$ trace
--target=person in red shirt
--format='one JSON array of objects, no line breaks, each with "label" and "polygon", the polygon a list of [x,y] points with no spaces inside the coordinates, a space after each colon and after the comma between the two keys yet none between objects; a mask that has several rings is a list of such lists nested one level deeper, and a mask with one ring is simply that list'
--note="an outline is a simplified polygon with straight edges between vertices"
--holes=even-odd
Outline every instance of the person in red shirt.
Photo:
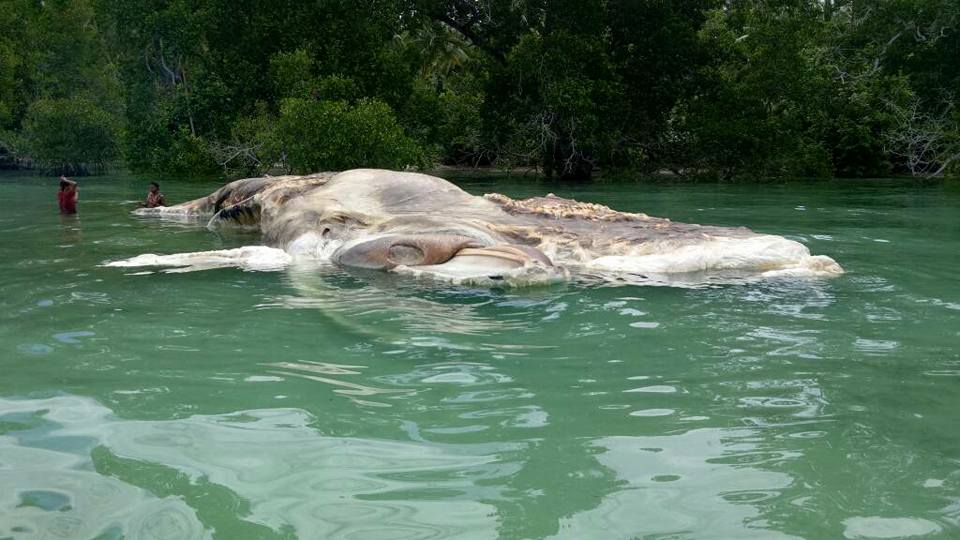
[{"label": "person in red shirt", "polygon": [[64,176],[60,176],[60,188],[58,194],[59,209],[61,214],[73,214],[77,213],[78,192],[77,182],[68,179]]}]

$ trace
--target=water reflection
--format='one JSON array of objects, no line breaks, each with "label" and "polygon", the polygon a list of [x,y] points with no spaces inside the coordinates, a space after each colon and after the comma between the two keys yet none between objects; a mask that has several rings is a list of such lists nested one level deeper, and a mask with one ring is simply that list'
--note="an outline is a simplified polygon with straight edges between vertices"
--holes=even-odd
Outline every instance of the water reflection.
[{"label": "water reflection", "polygon": [[391,407],[389,403],[368,399],[371,397],[384,395],[408,393],[408,390],[393,388],[381,388],[340,379],[334,376],[353,375],[359,375],[366,366],[347,366],[321,362],[302,361],[298,362],[282,362],[262,364],[270,369],[270,373],[296,377],[326,384],[334,387],[333,392],[347,397],[359,405],[382,407]]},{"label": "water reflection", "polygon": [[603,498],[595,507],[560,518],[560,532],[550,538],[592,538],[600,530],[609,539],[656,538],[762,538],[766,539],[799,538],[769,529],[758,507],[792,483],[790,475],[743,466],[742,458],[756,452],[760,446],[749,440],[757,434],[750,430],[699,429],[671,436],[625,437],[605,437],[592,441],[597,461],[615,474],[619,489]]},{"label": "water reflection", "polygon": [[32,539],[49,538],[159,538],[198,539],[212,536],[200,523],[195,512],[182,501],[172,497],[160,498],[134,485],[94,472],[90,451],[97,442],[92,433],[66,433],[78,423],[91,426],[103,419],[108,411],[89,400],[74,398],[56,398],[48,400],[14,401],[0,399],[0,533],[0,538]]},{"label": "water reflection", "polygon": [[60,226],[61,224],[58,247],[62,249],[66,249],[73,248],[82,243],[83,239],[82,230],[80,219],[77,214],[59,214]]},{"label": "water reflection", "polygon": [[275,302],[261,305],[262,308],[278,307],[319,310],[339,325],[363,334],[393,332],[399,338],[409,332],[445,333],[467,335],[481,335],[512,327],[517,327],[517,323],[492,317],[485,317],[477,313],[476,304],[485,302],[483,298],[467,303],[445,303],[425,298],[422,290],[404,290],[404,279],[393,276],[364,275],[362,281],[328,265],[301,265],[288,271],[289,282],[299,294],[277,298]]},{"label": "water reflection", "polygon": [[[430,346],[472,349],[469,341],[444,339],[437,335],[450,334],[457,336],[490,336],[506,332],[527,330],[530,326],[529,312],[542,309],[544,300],[555,298],[560,288],[539,288],[507,294],[486,288],[479,289],[420,281],[416,279],[379,272],[349,273],[329,265],[303,263],[290,268],[285,277],[297,294],[281,296],[259,305],[260,309],[286,308],[293,309],[313,309],[321,312],[339,326],[362,335],[374,335],[412,346]],[[497,345],[505,349],[508,345]]]},{"label": "water reflection", "polygon": [[[0,508],[14,517],[12,526],[44,534],[66,527],[64,537],[91,537],[118,527],[127,538],[197,538],[210,535],[198,523],[196,515],[178,499],[154,499],[136,485],[151,483],[141,464],[162,465],[155,473],[167,477],[166,484],[176,484],[177,473],[193,479],[182,490],[211,483],[226,488],[249,509],[236,517],[279,533],[289,529],[301,537],[340,538],[494,538],[497,525],[495,508],[481,501],[502,499],[500,482],[512,470],[498,463],[498,454],[515,450],[517,445],[502,443],[452,445],[322,436],[311,426],[317,419],[297,409],[252,410],[223,415],[199,415],[171,421],[125,421],[112,418],[109,410],[85,398],[62,397],[43,400],[14,401],[0,400],[0,413],[7,417],[14,411],[32,416],[42,426],[42,436],[27,426],[21,438],[0,438],[0,486]],[[69,508],[52,511],[21,503],[44,491],[69,502]],[[39,447],[65,445],[69,440],[85,442],[74,454]],[[81,470],[93,451],[97,470],[110,472],[112,478]]]},{"label": "water reflection", "polygon": [[[572,421],[560,419],[552,430],[522,441],[491,442],[489,436],[474,438],[482,425],[503,429],[550,429],[550,414],[509,377],[486,365],[434,365],[405,376],[432,385],[451,385],[453,390],[436,405],[459,409],[460,425],[403,423],[410,442],[354,437],[329,437],[316,430],[317,418],[299,409],[249,410],[217,415],[196,415],[177,420],[143,421],[121,420],[91,399],[68,396],[37,400],[0,400],[0,423],[8,434],[0,439],[0,509],[12,516],[11,529],[86,538],[113,532],[127,538],[203,538],[214,530],[261,537],[297,536],[331,538],[592,538],[601,530],[606,538],[658,537],[671,535],[724,538],[785,538],[766,510],[795,480],[779,468],[802,454],[773,451],[759,430],[702,428],[649,436],[561,437]],[[342,366],[318,366],[328,376],[353,371]],[[525,519],[532,512],[541,519]]]}]

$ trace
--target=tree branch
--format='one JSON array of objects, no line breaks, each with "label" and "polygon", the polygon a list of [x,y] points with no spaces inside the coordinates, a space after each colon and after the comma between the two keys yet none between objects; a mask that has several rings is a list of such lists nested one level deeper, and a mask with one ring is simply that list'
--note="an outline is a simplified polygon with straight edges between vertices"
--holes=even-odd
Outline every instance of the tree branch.
[{"label": "tree branch", "polygon": [[461,23],[447,14],[443,14],[438,17],[439,21],[458,33],[470,42],[475,47],[488,53],[500,63],[505,63],[506,57],[504,53],[491,47],[488,41],[474,30],[472,26],[477,19],[475,18],[466,24]]}]

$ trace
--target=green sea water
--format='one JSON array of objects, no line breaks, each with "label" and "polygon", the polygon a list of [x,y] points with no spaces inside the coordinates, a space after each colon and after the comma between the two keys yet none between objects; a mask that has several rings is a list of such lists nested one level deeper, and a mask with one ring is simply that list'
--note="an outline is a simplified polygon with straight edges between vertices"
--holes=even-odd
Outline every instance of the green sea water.
[{"label": "green sea water", "polygon": [[[210,250],[257,243],[257,235],[138,218],[128,213],[146,183],[127,176],[81,179],[79,216],[57,215],[54,178],[6,176],[0,186],[0,539],[76,538],[81,539],[305,538],[310,539],[523,539],[960,538],[960,189],[884,181],[755,186],[606,184],[567,187],[522,180],[472,178],[459,182],[467,191],[524,197],[548,192],[682,221],[747,227],[796,239],[843,264],[848,274],[829,280],[783,280],[695,289],[572,283],[525,289],[491,289],[431,284],[402,277],[321,269],[260,272],[225,269],[188,273],[146,273],[141,269],[103,268],[101,262],[142,254]],[[215,184],[162,181],[169,202],[209,193]]]}]

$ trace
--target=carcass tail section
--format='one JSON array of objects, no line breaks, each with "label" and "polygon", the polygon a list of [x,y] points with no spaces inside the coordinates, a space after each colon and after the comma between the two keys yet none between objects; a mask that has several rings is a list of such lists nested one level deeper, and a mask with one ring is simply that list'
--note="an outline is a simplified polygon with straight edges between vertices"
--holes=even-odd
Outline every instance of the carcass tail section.
[{"label": "carcass tail section", "polygon": [[260,224],[262,204],[281,204],[293,196],[324,183],[335,173],[319,173],[306,176],[286,176],[247,178],[228,183],[209,195],[173,206],[135,210],[134,214],[170,218],[211,218],[207,226],[219,226],[224,224],[254,226]]},{"label": "carcass tail section", "polygon": [[231,182],[218,189],[209,195],[189,201],[166,207],[148,208],[137,209],[133,212],[138,215],[163,217],[168,216],[183,216],[202,217],[213,216],[225,208],[229,208],[253,197],[268,187],[275,184],[294,177],[263,177],[243,179]]}]

